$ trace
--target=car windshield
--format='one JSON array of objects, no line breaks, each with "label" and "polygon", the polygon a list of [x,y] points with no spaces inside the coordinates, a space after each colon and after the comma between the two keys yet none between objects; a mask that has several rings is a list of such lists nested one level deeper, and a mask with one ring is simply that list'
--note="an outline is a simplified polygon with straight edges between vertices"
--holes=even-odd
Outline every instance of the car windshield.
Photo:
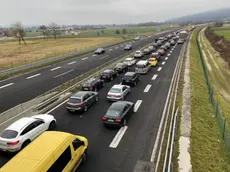
[{"label": "car windshield", "polygon": [[106,114],[106,116],[112,117],[116,117],[120,116],[120,113],[122,112],[115,110],[109,109]]},{"label": "car windshield", "polygon": [[141,52],[140,51],[136,51],[136,54],[140,54]]},{"label": "car windshield", "polygon": [[124,63],[125,62],[131,62],[133,60],[131,59],[125,59]]},{"label": "car windshield", "polygon": [[136,64],[136,67],[139,68],[145,68],[145,65],[143,64]]},{"label": "car windshield", "polygon": [[18,132],[14,130],[6,130],[2,132],[1,137],[7,139],[11,139],[15,138],[18,134]]},{"label": "car windshield", "polygon": [[70,98],[68,102],[71,103],[81,103],[81,99],[79,98]]},{"label": "car windshield", "polygon": [[121,89],[115,88],[111,88],[109,92],[112,93],[120,93],[121,91]]}]

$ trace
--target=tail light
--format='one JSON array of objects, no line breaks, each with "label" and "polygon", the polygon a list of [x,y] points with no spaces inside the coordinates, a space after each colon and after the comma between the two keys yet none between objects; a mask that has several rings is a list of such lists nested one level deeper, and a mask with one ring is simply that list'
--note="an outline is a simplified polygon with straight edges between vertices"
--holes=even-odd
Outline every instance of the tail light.
[{"label": "tail light", "polygon": [[83,107],[83,104],[80,104],[79,107]]},{"label": "tail light", "polygon": [[91,92],[93,89],[93,87],[90,87]]},{"label": "tail light", "polygon": [[115,122],[120,123],[122,121],[120,120],[115,120]]},{"label": "tail light", "polygon": [[7,145],[12,146],[16,145],[20,142],[18,141],[14,141],[16,142],[11,142],[7,143]]},{"label": "tail light", "polygon": [[120,98],[122,96],[118,95],[115,95],[115,97]]},{"label": "tail light", "polygon": [[103,117],[102,120],[105,121],[108,119],[105,117]]}]

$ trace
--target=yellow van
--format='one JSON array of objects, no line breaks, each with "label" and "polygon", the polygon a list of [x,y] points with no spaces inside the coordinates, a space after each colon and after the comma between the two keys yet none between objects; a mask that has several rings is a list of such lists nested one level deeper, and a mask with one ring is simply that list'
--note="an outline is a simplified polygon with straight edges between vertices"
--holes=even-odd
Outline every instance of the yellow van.
[{"label": "yellow van", "polygon": [[88,141],[86,138],[68,133],[55,131],[46,131],[15,156],[7,163],[0,169],[0,172],[48,172],[71,172],[76,170],[80,164],[82,162],[86,160]]}]

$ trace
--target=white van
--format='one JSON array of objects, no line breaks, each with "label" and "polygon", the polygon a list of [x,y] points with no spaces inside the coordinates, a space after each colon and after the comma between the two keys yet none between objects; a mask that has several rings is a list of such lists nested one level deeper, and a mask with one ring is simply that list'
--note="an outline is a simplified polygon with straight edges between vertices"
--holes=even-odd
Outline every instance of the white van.
[{"label": "white van", "polygon": [[137,64],[136,62],[135,71],[137,73],[144,74],[148,73],[148,72],[151,68],[151,64],[146,60],[140,60]]}]

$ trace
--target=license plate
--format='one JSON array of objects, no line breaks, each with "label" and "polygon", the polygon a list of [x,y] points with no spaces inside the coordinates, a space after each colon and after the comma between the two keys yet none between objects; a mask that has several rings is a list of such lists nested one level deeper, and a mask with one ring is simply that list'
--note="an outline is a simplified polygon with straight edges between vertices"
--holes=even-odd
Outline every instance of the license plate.
[{"label": "license plate", "polygon": [[102,76],[102,78],[106,78],[106,76]]},{"label": "license plate", "polygon": [[109,122],[114,122],[114,120],[108,119]]},{"label": "license plate", "polygon": [[90,90],[88,88],[84,88],[84,90]]},{"label": "license plate", "polygon": [[124,81],[127,82],[131,82],[128,80]]}]

